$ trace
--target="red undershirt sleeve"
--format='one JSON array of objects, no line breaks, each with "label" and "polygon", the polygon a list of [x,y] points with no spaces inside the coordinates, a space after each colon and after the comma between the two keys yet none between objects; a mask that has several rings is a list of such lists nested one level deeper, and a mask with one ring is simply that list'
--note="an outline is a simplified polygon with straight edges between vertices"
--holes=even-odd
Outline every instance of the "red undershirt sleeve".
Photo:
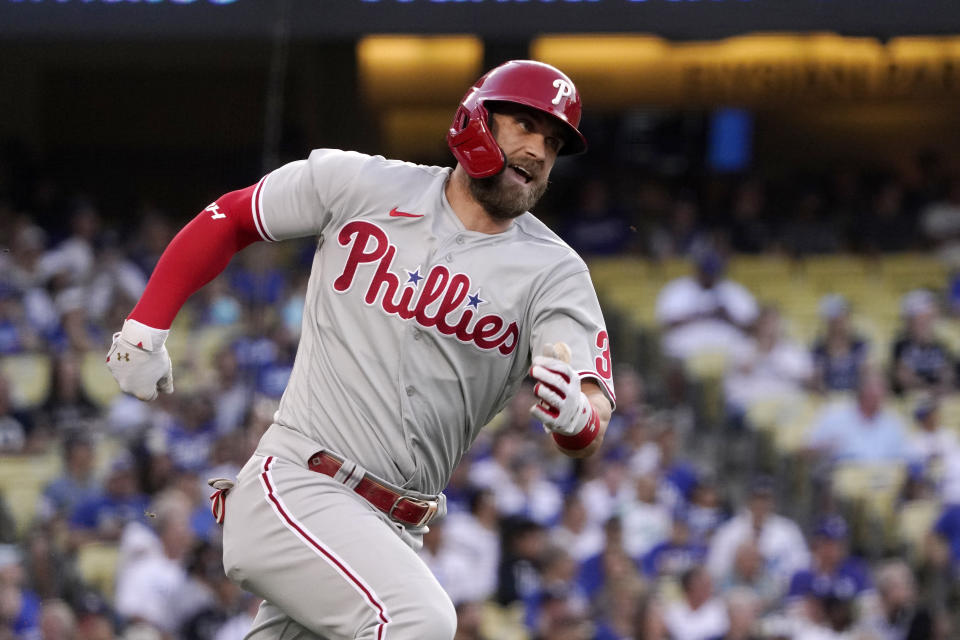
[{"label": "red undershirt sleeve", "polygon": [[139,301],[128,317],[154,329],[169,329],[176,315],[189,297],[222,272],[235,254],[253,242],[267,239],[260,234],[255,224],[251,204],[257,185],[225,194],[201,212],[178,233],[162,254]]}]

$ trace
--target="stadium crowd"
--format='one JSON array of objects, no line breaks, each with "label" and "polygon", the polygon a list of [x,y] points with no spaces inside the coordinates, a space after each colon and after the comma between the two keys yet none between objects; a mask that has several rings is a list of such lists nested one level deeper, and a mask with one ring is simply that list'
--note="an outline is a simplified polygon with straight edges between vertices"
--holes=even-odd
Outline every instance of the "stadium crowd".
[{"label": "stadium crowd", "polygon": [[[449,516],[432,525],[420,553],[457,605],[460,640],[694,640],[759,638],[897,640],[955,637],[958,627],[948,614],[960,552],[960,476],[959,425],[941,423],[938,399],[956,388],[956,358],[931,332],[939,312],[953,313],[958,287],[944,281],[941,292],[916,291],[903,298],[904,333],[891,348],[889,371],[872,367],[871,345],[851,328],[847,300],[830,295],[819,306],[825,329],[815,344],[800,344],[785,335],[777,309],[758,304],[748,288],[724,278],[725,253],[879,251],[934,247],[949,259],[960,236],[960,182],[950,183],[933,159],[926,158],[912,178],[871,179],[844,171],[786,197],[759,178],[674,188],[669,180],[640,180],[629,205],[612,203],[613,186],[600,180],[583,181],[579,207],[559,223],[569,241],[587,256],[637,251],[654,259],[681,255],[696,262],[696,274],[668,283],[655,300],[637,300],[637,305],[654,305],[665,357],[652,378],[627,362],[616,366],[617,407],[600,454],[580,462],[559,455],[529,414],[533,393],[526,386],[484,433],[456,471],[447,491]],[[165,213],[143,206],[125,243],[91,197],[65,197],[46,181],[14,193],[11,169],[0,184],[0,235],[8,250],[0,255],[0,357],[10,364],[32,354],[51,364],[42,397],[23,402],[23,379],[0,376],[0,464],[54,455],[62,461],[54,478],[44,479],[30,522],[17,521],[0,490],[0,640],[239,639],[247,631],[259,603],[223,577],[217,526],[209,513],[207,478],[235,475],[270,422],[295,357],[312,241],[249,248],[187,305],[171,334],[177,392],[149,404],[105,390],[84,362],[102,357],[177,226]],[[901,462],[909,469],[902,498],[927,496],[944,505],[917,550],[866,545],[823,479],[831,465],[844,460]],[[735,469],[719,464],[708,443],[724,448],[750,439],[750,407],[771,395],[849,393],[819,413],[801,448],[817,493],[809,511],[794,510],[792,487],[752,458]],[[698,386],[682,363],[707,345],[729,349],[720,426],[710,425],[693,400]],[[107,577],[89,568],[100,551],[107,560]],[[890,404],[897,397],[911,399],[907,418]],[[675,374],[681,381],[673,387],[661,383]],[[702,436],[720,428],[719,440]]]}]

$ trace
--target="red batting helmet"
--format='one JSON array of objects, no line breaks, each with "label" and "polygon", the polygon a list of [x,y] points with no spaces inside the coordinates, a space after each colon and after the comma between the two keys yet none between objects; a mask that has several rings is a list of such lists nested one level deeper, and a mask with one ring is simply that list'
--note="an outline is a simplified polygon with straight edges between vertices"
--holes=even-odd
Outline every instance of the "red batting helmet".
[{"label": "red batting helmet", "polygon": [[536,109],[558,119],[566,133],[565,142],[560,151],[561,155],[581,153],[586,149],[586,140],[577,128],[581,114],[581,98],[570,78],[551,65],[531,60],[513,60],[494,68],[478,80],[461,101],[447,136],[448,146],[457,160],[472,178],[492,177],[504,168],[505,157],[488,126],[489,111],[484,104],[488,102],[510,102]]}]

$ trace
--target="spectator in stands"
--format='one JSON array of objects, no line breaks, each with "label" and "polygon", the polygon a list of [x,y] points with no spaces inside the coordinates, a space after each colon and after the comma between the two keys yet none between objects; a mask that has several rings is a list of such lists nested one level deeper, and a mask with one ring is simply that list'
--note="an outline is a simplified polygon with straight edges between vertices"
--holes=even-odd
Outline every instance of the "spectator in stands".
[{"label": "spectator in stands", "polygon": [[745,542],[754,540],[763,558],[764,565],[779,585],[782,593],[790,578],[797,570],[808,566],[810,557],[803,534],[795,522],[774,512],[775,503],[773,481],[766,477],[757,477],[752,481],[746,508],[718,528],[710,544],[706,565],[714,579],[720,580],[730,572],[738,548]]},{"label": "spectator in stands", "polygon": [[736,550],[733,562],[730,566],[727,574],[718,579],[717,586],[719,593],[725,596],[729,593],[746,591],[752,594],[760,610],[768,610],[776,608],[779,604],[782,593],[782,586],[768,568],[756,540],[747,539]]},{"label": "spectator in stands", "polygon": [[162,434],[157,436],[163,443],[163,450],[167,452],[175,468],[179,470],[197,473],[206,469],[217,433],[214,421],[214,411],[211,398],[201,393],[180,395],[180,410],[174,420],[165,423],[161,426]]},{"label": "spectator in stands", "polygon": [[6,628],[14,639],[39,637],[39,630],[41,606],[40,599],[31,591],[24,586],[25,578],[20,551],[14,545],[0,545],[0,636]]},{"label": "spectator in stands", "polygon": [[835,252],[840,248],[839,239],[841,235],[835,223],[827,219],[824,209],[824,199],[817,188],[806,186],[794,203],[792,211],[779,230],[779,242],[791,256],[802,256]]},{"label": "spectator in stands", "polygon": [[684,572],[680,580],[682,597],[666,606],[665,621],[672,638],[676,640],[709,640],[723,636],[729,628],[729,620],[726,606],[722,600],[714,596],[712,580],[708,571],[703,566],[695,566]]},{"label": "spectator in stands", "polygon": [[915,220],[905,214],[903,205],[904,191],[902,184],[897,179],[889,179],[879,186],[873,197],[871,216],[858,227],[859,243],[866,251],[887,253],[904,251],[915,247],[918,235]]},{"label": "spectator in stands", "polygon": [[770,400],[795,397],[809,385],[813,371],[813,363],[808,351],[784,335],[779,312],[776,308],[767,306],[762,309],[753,328],[752,337],[742,349],[731,354],[724,382],[724,388],[728,409],[739,420],[749,408],[759,400]]},{"label": "spectator in stands", "polygon": [[947,263],[953,265],[960,264],[960,179],[954,178],[950,185],[946,198],[932,203],[925,208],[920,214],[920,226],[925,236],[935,249],[939,257]]},{"label": "spectator in stands", "polygon": [[146,285],[146,277],[137,265],[126,257],[120,244],[120,239],[115,231],[111,230],[102,236],[103,241],[95,254],[95,261],[90,280],[85,288],[86,310],[91,318],[104,319],[111,307],[119,302],[128,307],[139,299]]},{"label": "spectator in stands", "polygon": [[902,315],[905,323],[903,332],[894,343],[892,356],[894,387],[896,394],[918,390],[924,390],[936,392],[947,392],[952,389],[954,376],[954,363],[949,351],[938,339],[935,334],[935,325],[938,315],[937,299],[928,291],[919,289],[910,292],[903,297],[901,304]]},{"label": "spectator in stands", "polygon": [[729,238],[731,249],[737,253],[752,254],[758,254],[768,250],[772,234],[769,224],[766,210],[766,194],[763,182],[754,178],[743,181],[736,189],[731,209],[731,218],[729,228]]},{"label": "spectator in stands", "polygon": [[445,545],[450,552],[464,558],[472,569],[472,577],[476,600],[488,599],[496,591],[501,554],[501,545],[498,513],[493,493],[485,488],[473,491],[469,500],[469,511],[450,513],[444,520],[444,529]]},{"label": "spectator in stands", "polygon": [[529,626],[533,627],[552,597],[562,597],[571,609],[577,612],[586,612],[589,607],[589,602],[582,588],[575,580],[577,575],[578,565],[565,549],[553,547],[549,547],[545,550],[541,563],[541,577],[539,590],[530,598],[525,600],[526,613],[525,617]]},{"label": "spectator in stands", "polygon": [[695,194],[689,191],[685,191],[677,196],[668,206],[669,210],[666,221],[655,226],[649,233],[649,251],[657,259],[680,257],[686,257],[699,250],[705,243],[705,234],[700,222],[700,208]]},{"label": "spectator in stands", "polygon": [[542,526],[530,520],[518,518],[503,521],[503,551],[498,572],[498,581],[495,599],[500,605],[509,605],[517,601],[526,602],[537,594],[541,587],[541,570],[546,548],[546,532]]},{"label": "spectator in stands", "polygon": [[557,485],[545,478],[541,462],[535,451],[531,450],[517,457],[512,466],[512,483],[502,487],[497,499],[498,507],[501,514],[507,516],[521,515],[547,527],[554,525],[558,520],[563,503],[563,498]]},{"label": "spectator in stands", "polygon": [[630,241],[631,234],[624,216],[612,206],[609,186],[606,181],[600,178],[589,178],[580,186],[579,206],[570,219],[574,220],[562,235],[579,254],[584,256],[617,254],[623,251]]},{"label": "spectator in stands", "polygon": [[57,274],[64,275],[71,286],[86,285],[92,277],[95,260],[94,248],[101,224],[99,212],[94,204],[88,199],[80,198],[74,203],[70,217],[71,235],[41,258],[40,269],[49,276]]},{"label": "spectator in stands", "polygon": [[43,602],[39,620],[40,634],[43,640],[73,640],[76,630],[76,618],[72,610],[66,602],[54,599]]},{"label": "spectator in stands", "polygon": [[21,300],[12,289],[5,288],[2,282],[0,282],[0,356],[39,350],[40,343],[38,335],[30,323]]},{"label": "spectator in stands", "polygon": [[608,580],[601,593],[594,598],[594,620],[597,626],[594,640],[620,640],[624,638],[632,638],[641,600],[647,592],[646,584],[640,577],[632,574]]},{"label": "spectator in stands", "polygon": [[885,563],[876,573],[876,584],[880,602],[880,606],[874,615],[868,617],[859,627],[864,633],[873,633],[882,638],[894,638],[906,640],[917,640],[934,638],[934,617],[928,608],[919,602],[915,578],[909,566],[903,560],[892,560]]},{"label": "spectator in stands", "polygon": [[134,521],[146,523],[147,519],[146,513],[149,502],[147,496],[140,492],[134,470],[134,461],[130,453],[124,452],[112,461],[104,486],[103,492],[96,497],[79,503],[70,515],[69,523],[77,541],[82,543],[91,539],[110,542],[117,541],[127,523]]},{"label": "spectator in stands", "polygon": [[603,465],[599,471],[600,475],[584,482],[580,486],[579,493],[588,514],[589,522],[594,525],[601,526],[634,500],[634,486],[630,480],[627,467],[621,451],[614,449],[610,449],[604,454]]},{"label": "spectator in stands", "polygon": [[[121,554],[123,558],[129,559],[129,564],[119,566],[115,601],[118,612],[130,622],[143,622],[165,633],[174,634],[188,618],[193,603],[181,600],[188,586],[186,559],[195,540],[189,524],[190,507],[189,500],[175,489],[159,495],[152,505],[154,516],[152,523],[159,543],[136,555]],[[130,527],[141,527],[142,523],[132,523]]]},{"label": "spectator in stands", "polygon": [[800,605],[803,617],[818,624],[825,624],[827,613],[823,609],[823,603],[831,598],[851,602],[872,594],[872,584],[867,566],[859,560],[849,555],[848,544],[848,529],[843,517],[836,515],[822,518],[814,531],[810,566],[796,572],[791,579],[788,596]]},{"label": "spectator in stands", "polygon": [[825,326],[825,333],[816,339],[812,349],[814,365],[813,387],[823,393],[853,391],[858,387],[860,373],[866,363],[869,352],[869,343],[853,331],[850,324],[850,310],[848,301],[840,294],[830,294],[821,299],[819,307],[820,314]]},{"label": "spectator in stands", "polygon": [[932,566],[948,578],[948,583],[953,581],[960,573],[960,501],[950,495],[952,499],[945,504],[934,525],[929,537],[926,552],[927,558]]},{"label": "spectator in stands", "polygon": [[642,558],[642,568],[644,576],[651,579],[656,579],[666,577],[678,578],[688,570],[703,563],[707,554],[707,547],[701,543],[691,539],[686,513],[684,509],[679,508],[674,511],[671,530],[668,538],[650,549]]},{"label": "spectator in stands", "polygon": [[942,423],[939,401],[935,395],[926,395],[918,400],[913,412],[916,428],[910,432],[910,452],[909,457],[915,472],[923,482],[931,487],[940,487],[947,465],[954,461],[960,460],[960,442],[954,429],[945,427]]},{"label": "spectator in stands", "polygon": [[479,602],[462,602],[455,604],[457,619],[457,629],[453,640],[499,640],[485,633],[483,622],[483,605]]},{"label": "spectator in stands", "polygon": [[38,508],[38,515],[45,520],[56,517],[67,517],[79,504],[95,499],[102,491],[102,486],[95,474],[95,453],[94,442],[86,432],[77,431],[66,434],[62,446],[62,454],[64,465],[64,473],[44,487],[42,500]]},{"label": "spectator in stands", "polygon": [[716,478],[711,472],[698,473],[696,481],[689,493],[687,508],[687,513],[691,536],[693,540],[705,544],[712,538],[717,528],[723,523],[727,515],[722,505]]},{"label": "spectator in stands", "polygon": [[828,406],[821,411],[807,437],[807,445],[813,453],[824,456],[829,461],[881,462],[886,461],[906,461],[909,453],[906,427],[895,411],[887,405],[887,382],[884,376],[875,371],[866,371],[862,374],[855,402],[842,401]]},{"label": "spectator in stands", "polygon": [[244,417],[250,407],[252,396],[250,385],[241,377],[236,355],[229,348],[224,347],[217,352],[214,358],[214,374],[212,384],[214,388],[212,399],[214,406],[216,432],[221,435],[229,434],[235,431],[242,425]]},{"label": "spectator in stands", "polygon": [[551,529],[550,534],[551,543],[568,551],[578,563],[597,554],[603,548],[604,538],[602,528],[592,523],[588,519],[587,513],[579,494],[572,493],[565,496],[560,521]]},{"label": "spectator in stands", "polygon": [[10,254],[0,254],[0,287],[10,292],[22,301],[25,315],[30,326],[38,335],[45,335],[55,328],[58,318],[52,299],[45,285],[47,277],[40,266],[47,235],[38,227],[28,220],[21,220],[15,227]]},{"label": "spectator in stands", "polygon": [[0,371],[0,453],[18,453],[24,450],[34,423],[30,413],[14,410],[11,394],[10,381]]},{"label": "spectator in stands", "polygon": [[633,577],[637,576],[637,567],[634,559],[630,557],[624,548],[621,520],[613,516],[604,526],[605,541],[603,549],[596,555],[581,563],[577,582],[586,594],[591,599],[601,592],[605,585],[620,579]]},{"label": "spectator in stands", "polygon": [[724,599],[727,609],[727,614],[729,622],[729,628],[720,640],[759,640],[761,636],[757,635],[758,623],[762,609],[760,600],[756,594],[749,589],[734,589],[724,594]]},{"label": "spectator in stands", "polygon": [[666,540],[670,535],[673,525],[670,509],[658,501],[658,489],[660,482],[658,475],[653,471],[639,475],[636,480],[635,499],[622,508],[621,513],[624,547],[631,557],[642,558],[652,549]]},{"label": "spectator in stands", "polygon": [[51,371],[51,380],[49,397],[40,408],[39,420],[49,434],[60,434],[76,430],[95,430],[96,424],[101,417],[99,408],[88,396],[83,387],[81,377],[81,365],[78,355],[70,352],[64,352],[55,357]]},{"label": "spectator in stands", "polygon": [[656,318],[663,332],[664,351],[669,357],[682,360],[703,352],[716,352],[729,353],[743,345],[746,332],[757,318],[757,304],[748,290],[739,284],[723,277],[725,267],[724,260],[717,251],[704,249],[696,254],[695,261],[696,275],[678,278],[667,283],[659,293],[656,302]]},{"label": "spectator in stands", "polygon": [[460,553],[445,542],[445,521],[432,521],[429,530],[423,537],[423,545],[418,554],[431,571],[453,602],[464,602],[484,599],[489,593],[482,593],[477,588],[475,577],[475,568],[466,554]]}]

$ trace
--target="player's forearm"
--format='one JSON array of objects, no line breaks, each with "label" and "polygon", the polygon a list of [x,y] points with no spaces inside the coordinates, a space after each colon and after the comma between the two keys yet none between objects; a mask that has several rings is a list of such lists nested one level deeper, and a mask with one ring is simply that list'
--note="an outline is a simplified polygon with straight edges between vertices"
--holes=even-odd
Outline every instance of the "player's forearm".
[{"label": "player's forearm", "polygon": [[129,317],[149,327],[168,330],[179,310],[190,296],[222,272],[234,254],[253,242],[261,239],[253,223],[249,206],[253,186],[223,196],[202,212],[182,229],[166,248],[151,276],[144,292]]}]

